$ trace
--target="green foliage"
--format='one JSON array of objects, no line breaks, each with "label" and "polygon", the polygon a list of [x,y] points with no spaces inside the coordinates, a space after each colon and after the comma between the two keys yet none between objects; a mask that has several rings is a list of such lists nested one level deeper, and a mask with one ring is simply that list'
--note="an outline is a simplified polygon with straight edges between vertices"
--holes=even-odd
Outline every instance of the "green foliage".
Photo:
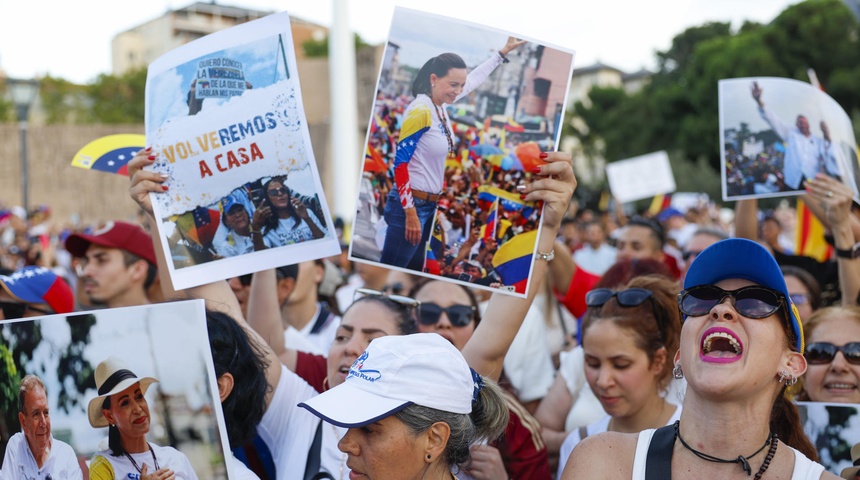
[{"label": "green foliage", "polygon": [[86,100],[85,93],[87,89],[83,86],[74,84],[63,79],[47,76],[40,80],[40,90],[39,94],[42,108],[46,118],[46,123],[51,124],[72,123],[84,116]]},{"label": "green foliage", "polygon": [[89,121],[96,123],[111,124],[143,124],[145,109],[144,105],[146,78],[146,69],[138,69],[118,76],[103,74],[98,76],[94,83],[87,86],[86,93],[91,104]]},{"label": "green foliage", "polygon": [[[309,58],[327,58],[329,51],[329,36],[327,36],[319,41],[311,39],[306,41],[301,44],[301,47],[304,55]],[[368,45],[359,35],[355,34],[354,37],[354,44],[356,50]]]},{"label": "green foliage", "polygon": [[[824,89],[856,120],[860,114],[860,46],[858,22],[840,0],[809,0],[789,7],[768,25],[747,22],[736,32],[732,32],[728,23],[711,23],[689,28],[675,37],[669,50],[657,53],[659,70],[643,90],[630,95],[617,88],[593,88],[589,94],[590,104],[577,103],[569,114],[582,120],[566,122],[577,126],[566,131],[580,138],[587,156],[600,155],[611,161],[663,150],[670,151],[679,191],[715,191],[719,199],[719,183],[692,188],[702,175],[712,178],[719,170],[718,94],[717,87],[719,79],[755,76],[776,76],[808,81],[807,69],[813,67]],[[678,174],[686,164],[692,166],[688,174]]]}]

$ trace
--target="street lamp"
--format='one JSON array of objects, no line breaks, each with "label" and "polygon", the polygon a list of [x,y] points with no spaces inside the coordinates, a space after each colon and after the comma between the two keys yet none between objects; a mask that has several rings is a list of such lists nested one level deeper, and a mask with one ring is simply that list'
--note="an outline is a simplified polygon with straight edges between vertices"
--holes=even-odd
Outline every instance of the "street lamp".
[{"label": "street lamp", "polygon": [[6,81],[7,90],[16,109],[17,117],[19,121],[20,143],[20,164],[21,170],[20,177],[22,196],[22,203],[25,211],[29,213],[28,170],[27,141],[27,123],[29,111],[38,94],[39,88],[39,81],[35,79],[19,79],[7,78]]}]

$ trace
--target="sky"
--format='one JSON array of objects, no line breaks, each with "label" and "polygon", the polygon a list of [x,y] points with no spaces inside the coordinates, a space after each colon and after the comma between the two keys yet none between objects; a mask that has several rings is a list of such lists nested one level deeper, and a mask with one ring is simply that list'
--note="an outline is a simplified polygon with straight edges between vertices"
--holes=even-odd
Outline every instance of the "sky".
[{"label": "sky", "polygon": [[[656,68],[655,51],[668,49],[674,36],[688,27],[711,21],[729,21],[737,29],[745,19],[767,23],[796,0],[652,0],[645,2],[630,0],[531,0],[527,2],[488,0],[228,0],[220,4],[277,12],[288,11],[293,16],[326,26],[331,26],[333,7],[347,8],[350,27],[370,44],[377,44],[386,41],[395,5],[466,20],[516,33],[576,52],[575,68],[587,66],[599,61],[628,72]],[[132,2],[109,0],[79,0],[75,2],[62,2],[55,0],[30,0],[0,2],[4,18],[9,19],[0,30],[0,67],[9,77],[30,78],[47,74],[80,83],[90,82],[100,74],[110,72],[110,42],[115,35],[159,16],[168,10],[188,6],[193,0],[152,0]]]}]

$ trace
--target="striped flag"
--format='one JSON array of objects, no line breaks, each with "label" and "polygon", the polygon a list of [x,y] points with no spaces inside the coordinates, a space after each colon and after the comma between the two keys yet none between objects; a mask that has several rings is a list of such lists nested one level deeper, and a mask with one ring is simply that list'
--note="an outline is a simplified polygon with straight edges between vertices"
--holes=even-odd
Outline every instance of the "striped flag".
[{"label": "striped flag", "polygon": [[804,201],[798,198],[796,207],[797,221],[797,226],[795,234],[795,254],[807,256],[814,258],[819,262],[823,262],[830,258],[832,253],[832,248],[825,240],[824,236],[825,232],[822,224],[805,205]]},{"label": "striped flag", "polygon": [[533,230],[515,236],[510,240],[499,247],[492,260],[493,267],[500,277],[504,285],[513,286],[516,292],[524,294],[530,273],[537,235],[537,230]]}]

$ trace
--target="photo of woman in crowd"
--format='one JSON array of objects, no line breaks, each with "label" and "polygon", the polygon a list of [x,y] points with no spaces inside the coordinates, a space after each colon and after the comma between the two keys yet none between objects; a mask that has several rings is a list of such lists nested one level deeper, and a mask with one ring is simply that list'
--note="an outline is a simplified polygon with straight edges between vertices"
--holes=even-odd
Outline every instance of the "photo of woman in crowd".
[{"label": "photo of woman in crowd", "polygon": [[[441,276],[494,289],[513,284],[493,275],[492,261],[497,248],[520,233],[531,231],[540,223],[540,209],[522,199],[521,183],[545,162],[542,156],[555,149],[572,63],[572,54],[485,27],[405,9],[395,10],[369,127],[357,210],[349,257],[434,276]],[[533,252],[533,241],[522,250]]]}]

